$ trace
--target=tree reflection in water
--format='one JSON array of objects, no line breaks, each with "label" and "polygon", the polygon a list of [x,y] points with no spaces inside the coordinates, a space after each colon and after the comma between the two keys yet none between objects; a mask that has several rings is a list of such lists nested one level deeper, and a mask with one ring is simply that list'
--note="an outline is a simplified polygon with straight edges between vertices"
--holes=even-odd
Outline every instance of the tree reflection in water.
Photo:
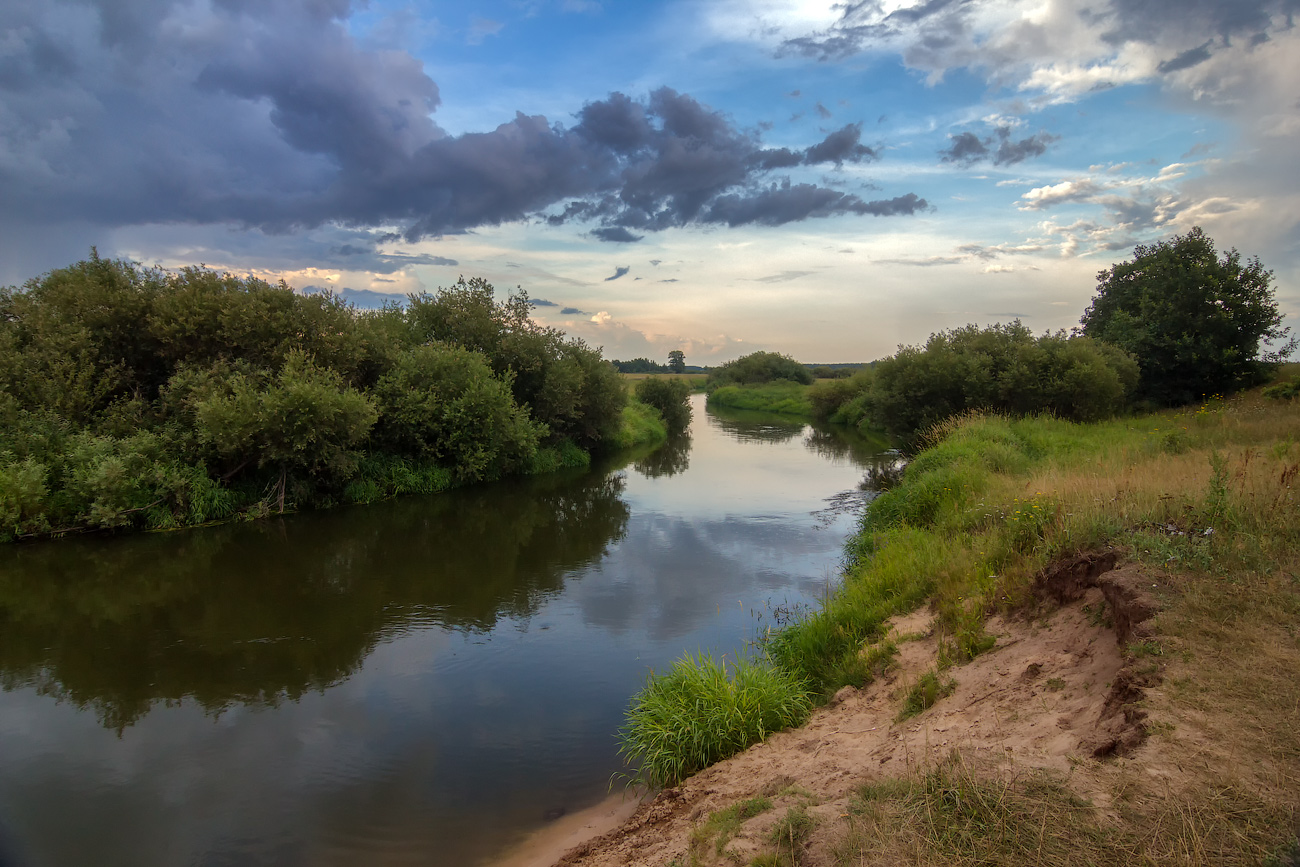
[{"label": "tree reflection in water", "polygon": [[554,475],[279,520],[118,539],[77,539],[8,547],[0,582],[0,682],[6,690],[27,685],[95,712],[104,726],[122,731],[156,704],[191,699],[213,714],[235,703],[273,705],[337,683],[354,671],[379,641],[414,627],[433,624],[457,630],[486,631],[502,617],[527,618],[546,598],[561,591],[566,574],[598,559],[624,534],[630,511],[622,498],[623,480],[610,473]]}]

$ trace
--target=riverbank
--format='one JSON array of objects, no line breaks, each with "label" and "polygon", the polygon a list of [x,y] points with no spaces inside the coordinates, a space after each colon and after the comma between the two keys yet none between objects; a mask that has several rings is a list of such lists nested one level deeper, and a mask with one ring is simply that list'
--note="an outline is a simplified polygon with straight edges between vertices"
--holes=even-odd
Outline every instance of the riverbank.
[{"label": "riverbank", "polygon": [[1294,863],[1300,784],[1300,509],[1295,488],[1300,469],[1300,403],[1265,400],[1255,393],[1182,411],[1089,425],[976,417],[951,425],[871,509],[854,546],[858,561],[821,611],[775,641],[775,656],[832,696],[804,727],[776,735],[663,791],[620,829],[570,851],[562,865],[607,865],[965,863],[1229,864]]}]

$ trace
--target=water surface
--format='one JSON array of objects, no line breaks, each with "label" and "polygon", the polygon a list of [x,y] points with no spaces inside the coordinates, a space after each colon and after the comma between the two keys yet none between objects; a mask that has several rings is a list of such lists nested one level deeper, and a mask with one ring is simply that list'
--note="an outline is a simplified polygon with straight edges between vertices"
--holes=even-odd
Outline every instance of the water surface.
[{"label": "water surface", "polygon": [[600,801],[620,766],[614,736],[628,701],[652,667],[663,667],[687,650],[737,654],[780,610],[816,601],[832,581],[865,468],[880,460],[880,446],[774,417],[707,414],[697,396],[692,436],[627,463],[373,505],[174,533],[7,546],[0,553],[0,863],[23,865],[462,865],[482,862],[550,820]]}]

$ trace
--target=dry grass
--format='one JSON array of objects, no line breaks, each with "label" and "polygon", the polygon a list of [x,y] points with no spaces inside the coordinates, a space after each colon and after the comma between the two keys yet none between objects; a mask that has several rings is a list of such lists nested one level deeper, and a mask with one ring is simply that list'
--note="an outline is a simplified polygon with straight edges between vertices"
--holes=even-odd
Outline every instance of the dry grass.
[{"label": "dry grass", "polygon": [[[920,460],[885,508],[865,522],[857,569],[845,582],[868,581],[901,557],[898,545],[931,552],[945,563],[925,578],[954,663],[963,646],[976,653],[983,615],[1025,602],[1034,575],[1052,559],[1109,546],[1151,567],[1164,608],[1154,623],[1156,638],[1130,650],[1133,657],[1164,670],[1164,681],[1143,703],[1152,737],[1134,758],[1109,761],[1081,760],[1068,780],[965,764],[961,757],[909,779],[885,781],[867,790],[850,818],[840,823],[833,861],[840,865],[896,864],[1300,865],[1300,524],[1300,402],[1264,401],[1255,394],[1185,410],[1082,427],[1048,419],[1020,421],[975,416],[942,432],[934,452]],[[1081,800],[1076,792],[1094,793],[1097,805]]]}]

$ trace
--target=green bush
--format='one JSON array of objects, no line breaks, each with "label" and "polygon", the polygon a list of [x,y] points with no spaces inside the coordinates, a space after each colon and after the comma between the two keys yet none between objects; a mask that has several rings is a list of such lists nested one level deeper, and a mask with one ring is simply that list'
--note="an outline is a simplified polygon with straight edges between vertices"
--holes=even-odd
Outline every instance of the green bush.
[{"label": "green bush", "polygon": [[710,391],[717,387],[730,384],[750,384],[765,383],[781,380],[787,380],[809,386],[813,381],[813,376],[806,366],[785,355],[759,351],[724,364],[710,372],[709,387]]},{"label": "green bush", "polygon": [[691,419],[691,408],[689,403],[690,387],[684,380],[654,377],[641,380],[636,384],[635,393],[637,400],[656,409],[663,419],[670,434],[680,433],[688,427]]},{"label": "green bush", "polygon": [[[876,427],[914,447],[925,430],[950,418],[975,409],[1016,415],[1049,414],[1081,422],[1108,417],[1126,406],[1139,377],[1136,363],[1121,350],[1083,337],[1069,337],[1063,332],[1036,337],[1018,321],[981,329],[973,325],[931,335],[924,347],[902,347],[894,356],[878,361],[870,374],[856,376],[845,386],[825,383],[817,394],[818,410],[831,420]],[[831,411],[834,397],[844,397],[844,402]]]},{"label": "green bush", "polygon": [[530,462],[546,429],[516,404],[508,383],[497,380],[481,355],[463,349],[435,344],[415,348],[403,354],[375,386],[382,416],[373,438],[387,451],[415,458],[430,458],[449,468],[461,481],[475,481],[514,471]]},{"label": "green bush", "polygon": [[523,293],[497,303],[492,286],[478,279],[414,298],[410,305],[360,313],[331,294],[303,296],[287,287],[192,267],[173,272],[93,256],[0,294],[0,537],[99,528],[167,527],[203,522],[244,510],[359,502],[515,473],[586,464],[591,449],[618,436],[626,396],[622,381],[598,350],[532,323]]}]

